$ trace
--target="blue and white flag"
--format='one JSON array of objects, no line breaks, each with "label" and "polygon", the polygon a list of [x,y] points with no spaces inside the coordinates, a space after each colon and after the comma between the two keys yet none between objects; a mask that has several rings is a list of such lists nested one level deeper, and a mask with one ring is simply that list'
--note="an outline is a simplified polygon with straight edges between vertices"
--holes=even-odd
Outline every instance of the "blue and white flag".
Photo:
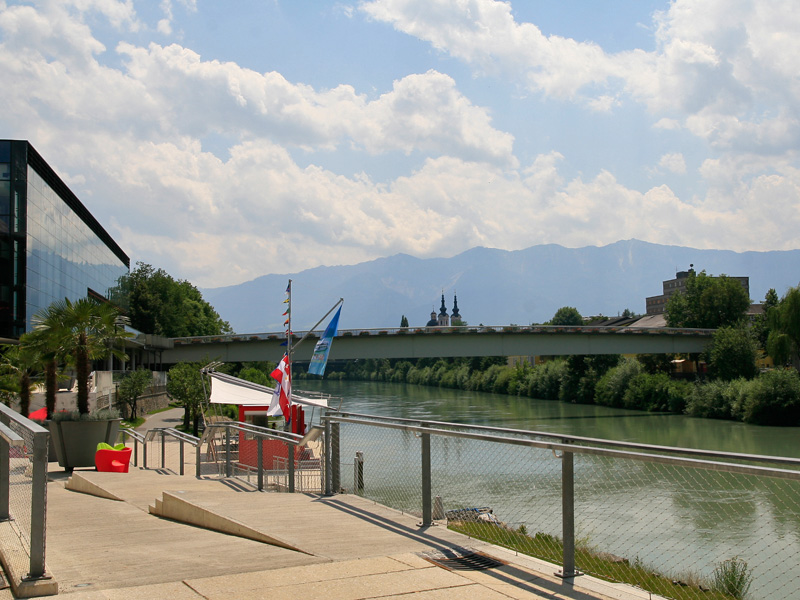
[{"label": "blue and white flag", "polygon": [[338,322],[341,310],[341,305],[328,325],[322,337],[317,343],[313,352],[308,369],[308,373],[319,375],[323,375],[324,373],[333,338],[336,334],[338,329]]}]

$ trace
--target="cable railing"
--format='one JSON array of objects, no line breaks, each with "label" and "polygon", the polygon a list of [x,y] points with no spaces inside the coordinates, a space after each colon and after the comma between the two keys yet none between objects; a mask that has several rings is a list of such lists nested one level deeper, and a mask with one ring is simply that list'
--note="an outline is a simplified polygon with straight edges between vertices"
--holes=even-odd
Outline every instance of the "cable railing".
[{"label": "cable railing", "polygon": [[800,459],[663,447],[531,431],[345,413],[326,415],[326,493],[352,492],[420,518],[421,527],[443,522],[460,532],[560,565],[559,576],[572,579],[584,573],[631,584],[668,598],[800,598],[800,573],[786,566],[800,562]]}]

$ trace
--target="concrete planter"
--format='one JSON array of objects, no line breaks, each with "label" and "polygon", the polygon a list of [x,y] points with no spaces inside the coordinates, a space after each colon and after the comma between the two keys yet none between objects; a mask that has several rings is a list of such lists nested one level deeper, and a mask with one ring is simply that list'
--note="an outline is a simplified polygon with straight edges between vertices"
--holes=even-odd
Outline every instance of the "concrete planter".
[{"label": "concrete planter", "polygon": [[111,420],[83,421],[50,421],[50,432],[59,466],[63,467],[66,471],[71,471],[75,468],[96,466],[94,460],[98,442],[103,442],[113,445],[118,435],[121,419],[109,419]]}]

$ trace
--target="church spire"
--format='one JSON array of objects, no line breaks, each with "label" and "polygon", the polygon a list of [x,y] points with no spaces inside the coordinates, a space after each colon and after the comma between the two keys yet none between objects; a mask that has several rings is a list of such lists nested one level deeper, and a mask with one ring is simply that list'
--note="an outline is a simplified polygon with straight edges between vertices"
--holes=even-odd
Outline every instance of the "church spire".
[{"label": "church spire", "polygon": [[452,314],[452,319],[453,321],[462,319],[461,318],[457,303],[457,296],[454,292],[454,304]]}]

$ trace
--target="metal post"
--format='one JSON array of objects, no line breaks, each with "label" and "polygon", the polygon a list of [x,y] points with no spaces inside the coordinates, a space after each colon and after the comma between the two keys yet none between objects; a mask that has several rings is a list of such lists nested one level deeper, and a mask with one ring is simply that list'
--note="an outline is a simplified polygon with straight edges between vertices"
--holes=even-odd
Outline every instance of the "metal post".
[{"label": "metal post", "polygon": [[225,469],[226,477],[232,477],[231,460],[230,431],[230,427],[226,426],[225,439],[226,454],[226,458]]},{"label": "metal post", "polygon": [[196,454],[195,459],[196,459],[195,476],[200,479],[201,475],[201,465],[202,457],[201,444],[198,442],[195,453]]},{"label": "metal post", "polygon": [[257,457],[258,479],[258,484],[257,486],[259,491],[263,491],[264,487],[264,481],[263,458],[263,443],[264,439],[260,437],[257,437]]},{"label": "metal post", "polygon": [[340,423],[331,423],[331,467],[332,493],[338,493],[341,488],[341,475],[340,470],[341,466],[340,457]]},{"label": "metal post", "polygon": [[160,430],[161,442],[161,468],[164,469],[166,468],[165,459],[165,444],[166,444],[164,432]]},{"label": "metal post", "polygon": [[295,489],[295,446],[287,442],[287,452],[288,484],[288,493],[294,493]]},{"label": "metal post", "polygon": [[323,441],[324,445],[324,491],[326,495],[332,495],[331,468],[331,424],[329,420],[324,420],[324,437]]},{"label": "metal post", "polygon": [[183,439],[180,439],[179,444],[180,444],[179,448],[180,464],[180,469],[179,471],[181,476],[185,475],[184,474],[184,443]]},{"label": "metal post", "polygon": [[354,493],[357,495],[363,496],[364,492],[364,459],[363,452],[357,450],[354,463]]},{"label": "metal post", "polygon": [[138,452],[139,444],[138,440],[134,436],[133,441],[133,460],[134,466],[138,467],[139,466],[138,457]]},{"label": "metal post", "polygon": [[10,444],[2,437],[0,437],[0,521],[8,521],[10,516],[9,507],[10,473]]},{"label": "metal post", "polygon": [[430,434],[424,432],[421,436],[421,450],[422,494],[422,521],[421,526],[428,526],[433,524],[432,515],[432,495],[431,462]]},{"label": "metal post", "polygon": [[45,557],[47,490],[47,475],[49,436],[47,430],[34,433],[32,473],[30,543],[30,569],[26,579],[35,579],[42,578],[45,574]]},{"label": "metal post", "polygon": [[143,465],[144,469],[148,469],[148,459],[147,461],[148,455],[148,451],[147,453],[148,445],[145,437],[145,441],[143,443]]},{"label": "metal post", "polygon": [[563,452],[561,459],[562,463],[562,525],[563,547],[563,569],[555,574],[562,578],[570,578],[582,574],[575,569],[574,505],[574,456],[572,452]]}]

